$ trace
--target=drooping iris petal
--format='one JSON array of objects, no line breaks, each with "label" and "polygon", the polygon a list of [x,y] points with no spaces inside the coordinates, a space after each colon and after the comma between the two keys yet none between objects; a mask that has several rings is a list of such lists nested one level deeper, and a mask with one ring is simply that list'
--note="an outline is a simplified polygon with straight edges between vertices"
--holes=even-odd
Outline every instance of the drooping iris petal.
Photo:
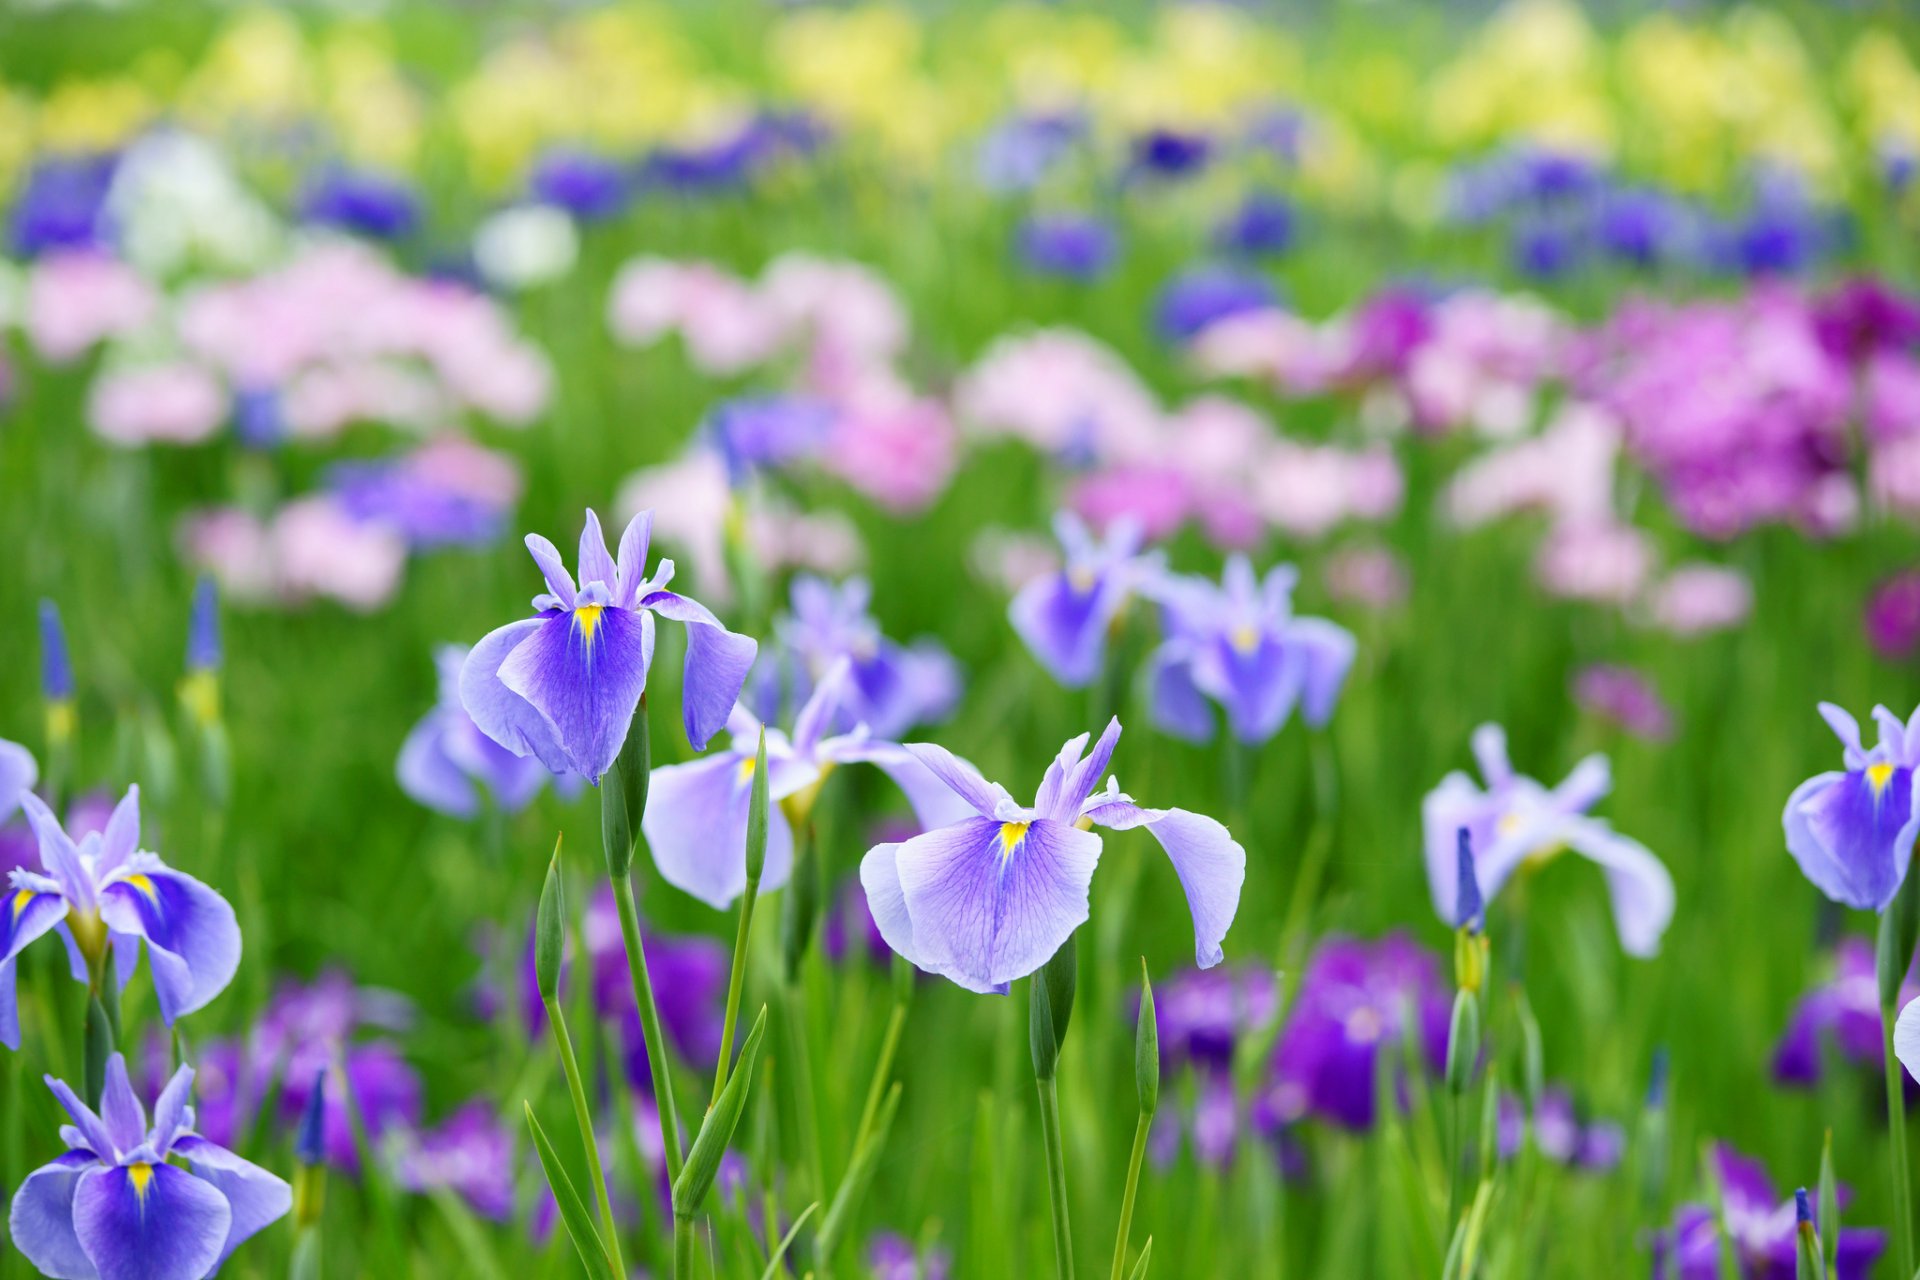
[{"label": "drooping iris petal", "polygon": [[1212,818],[1180,809],[1143,809],[1122,798],[1106,802],[1095,801],[1084,813],[1094,824],[1118,831],[1144,826],[1162,846],[1172,862],[1186,896],[1194,922],[1196,963],[1203,969],[1219,964],[1224,957],[1222,942],[1236,914],[1245,875],[1246,857],[1244,848],[1233,839],[1225,826]]},{"label": "drooping iris petal", "polygon": [[597,582],[605,585],[610,593],[617,586],[618,577],[615,562],[608,552],[603,532],[596,512],[589,508],[586,513],[579,544],[578,566],[580,587]]},{"label": "drooping iris petal", "polygon": [[1249,626],[1223,635],[1196,649],[1192,675],[1196,686],[1225,707],[1232,732],[1242,743],[1257,744],[1273,736],[1282,727],[1299,697],[1304,681],[1304,665],[1299,655],[1279,637]]},{"label": "drooping iris petal", "polygon": [[73,1198],[73,1225],[80,1244],[103,1280],[202,1280],[219,1262],[233,1215],[225,1197],[212,1185],[170,1164],[158,1162],[94,1169],[81,1175]]},{"label": "drooping iris petal", "polygon": [[19,1032],[16,999],[16,958],[24,947],[57,926],[66,918],[69,906],[52,881],[43,877],[31,877],[12,888],[0,902],[0,1042],[12,1049],[19,1048]]},{"label": "drooping iris petal", "polygon": [[1098,836],[1041,818],[1027,824],[974,819],[905,841],[895,850],[894,860],[911,924],[917,964],[976,991],[987,991],[1033,972],[1048,960],[1088,916],[1088,887],[1102,847]]},{"label": "drooping iris petal", "polygon": [[171,1152],[190,1161],[193,1176],[212,1185],[225,1198],[230,1210],[229,1223],[218,1261],[222,1264],[242,1242],[285,1215],[292,1207],[292,1192],[288,1182],[198,1135],[187,1135],[174,1144]]},{"label": "drooping iris petal", "polygon": [[1906,874],[1920,820],[1916,820],[1911,769],[1882,763],[1860,769],[1820,775],[1800,785],[1790,796],[1783,818],[1789,851],[1812,882],[1836,901],[1858,908],[1881,910],[1891,901]]},{"label": "drooping iris petal", "polygon": [[60,1280],[86,1280],[98,1274],[74,1231],[74,1195],[82,1174],[99,1165],[95,1153],[85,1150],[71,1150],[30,1174],[15,1191],[9,1211],[9,1234],[13,1243],[42,1274]]},{"label": "drooping iris petal", "polygon": [[543,626],[545,618],[534,618],[508,624],[490,633],[474,645],[461,671],[459,697],[481,732],[517,754],[535,756],[550,770],[557,772],[574,768],[552,721],[502,682],[499,671],[508,658]]},{"label": "drooping iris petal", "polygon": [[233,909],[220,895],[195,878],[168,868],[148,854],[131,859],[126,870],[101,889],[101,916],[114,933],[135,935],[145,940],[154,987],[162,1016],[169,1023],[206,1005],[227,986],[238,966],[243,944]]},{"label": "drooping iris petal", "polygon": [[[498,682],[549,722],[563,757],[559,767],[583,774],[596,784],[613,762],[625,738],[644,687],[653,647],[650,621],[634,612],[608,606],[584,605],[576,609],[544,616],[498,665]],[[491,634],[476,646],[467,671],[494,638]],[[469,709],[483,729],[492,732],[469,699]],[[463,697],[468,678],[463,674]],[[500,738],[510,748],[514,741]]]},{"label": "drooping iris petal", "polygon": [[1028,582],[1015,596],[1010,607],[1010,619],[1015,630],[1044,668],[1062,685],[1073,689],[1087,686],[1099,675],[1104,658],[1109,627],[1125,596],[1107,572],[1083,575],[1064,570]]},{"label": "drooping iris petal", "polygon": [[1315,728],[1324,727],[1332,717],[1344,682],[1357,653],[1357,641],[1346,629],[1324,619],[1305,618],[1292,621],[1287,630],[1287,638],[1301,654],[1303,668],[1300,700],[1302,715],[1308,725]]},{"label": "drooping iris petal", "polygon": [[21,797],[29,792],[37,779],[37,768],[34,758],[26,748],[8,740],[0,739],[0,822],[6,821],[19,806]]},{"label": "drooping iris petal", "polygon": [[683,723],[690,741],[698,751],[725,725],[759,650],[756,640],[726,630],[709,610],[691,599],[669,591],[653,591],[639,601],[639,606],[687,625],[688,643],[682,694]]},{"label": "drooping iris petal", "polygon": [[1663,864],[1640,843],[1614,832],[1603,823],[1590,819],[1571,822],[1566,838],[1568,844],[1602,867],[1611,897],[1616,928],[1623,949],[1630,955],[1646,958],[1658,953],[1660,941],[1674,913],[1675,893],[1672,877]]},{"label": "drooping iris petal", "polygon": [[923,763],[915,754],[899,744],[849,736],[825,740],[821,745],[821,758],[841,763],[861,762],[870,763],[882,770],[905,795],[922,830],[933,830],[977,816],[975,808]]},{"label": "drooping iris petal", "polygon": [[479,796],[472,778],[453,761],[446,748],[448,730],[446,711],[436,711],[421,720],[409,733],[403,743],[396,767],[397,778],[404,792],[417,802],[449,816],[464,818],[475,816],[479,808]]},{"label": "drooping iris petal", "polygon": [[[746,889],[745,842],[752,783],[753,759],[726,752],[698,760],[653,770],[642,829],[658,869],[668,882],[715,908],[724,909]],[[769,807],[766,858],[761,885],[763,892],[777,889],[787,881],[792,865],[792,833],[777,804]]]}]

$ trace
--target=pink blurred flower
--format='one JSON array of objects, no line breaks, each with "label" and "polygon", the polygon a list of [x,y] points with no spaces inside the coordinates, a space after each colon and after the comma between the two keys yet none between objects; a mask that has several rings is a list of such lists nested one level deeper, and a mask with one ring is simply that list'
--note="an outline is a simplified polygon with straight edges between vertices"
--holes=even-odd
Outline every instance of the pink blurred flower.
[{"label": "pink blurred flower", "polygon": [[28,280],[25,325],[37,354],[52,364],[70,363],[104,340],[136,332],[157,316],[160,300],[156,292],[135,270],[116,259],[88,251],[63,251],[46,256],[34,264]]},{"label": "pink blurred flower", "polygon": [[1325,585],[1329,595],[1336,601],[1379,610],[1391,609],[1404,602],[1410,591],[1409,575],[1403,561],[1392,551],[1377,545],[1362,545],[1340,549],[1331,555],[1324,570]]},{"label": "pink blurred flower", "polygon": [[1592,523],[1606,519],[1612,508],[1614,466],[1619,447],[1619,430],[1609,415],[1593,406],[1575,403],[1564,408],[1552,424],[1536,437],[1496,448],[1463,467],[1450,481],[1443,500],[1450,517],[1461,526],[1474,527],[1504,515],[1527,510],[1543,511],[1561,522]]},{"label": "pink blurred flower", "polygon": [[1408,359],[1404,382],[1417,426],[1427,430],[1445,430],[1468,426],[1497,439],[1514,437],[1533,423],[1540,385],[1561,372],[1567,332],[1561,317],[1535,299],[1470,290],[1447,297],[1426,312],[1427,334]]},{"label": "pink blurred flower", "polygon": [[1687,637],[1738,626],[1751,614],[1754,592],[1749,580],[1739,571],[1703,562],[1694,562],[1676,567],[1648,594],[1648,615],[1654,626]]},{"label": "pink blurred flower", "polygon": [[1130,367],[1108,348],[1076,330],[1054,329],[998,339],[962,378],[955,395],[956,414],[969,429],[981,435],[1012,435],[1044,451],[1076,461],[1138,458],[1159,442],[1161,417],[1158,405]]},{"label": "pink blurred flower", "polygon": [[890,362],[905,349],[910,332],[906,311],[888,281],[873,269],[857,262],[831,260],[800,252],[789,252],[774,260],[763,274],[760,290],[764,304],[779,321],[790,341],[805,337],[812,347],[830,352],[840,359],[867,364]]},{"label": "pink blurred flower", "polygon": [[1920,645],[1920,571],[1908,570],[1893,576],[1877,586],[1864,609],[1863,624],[1870,645],[1884,658],[1895,661],[1910,657]]},{"label": "pink blurred flower", "polygon": [[1377,521],[1396,513],[1402,500],[1405,485],[1396,458],[1383,446],[1353,452],[1333,446],[1308,446],[1282,440],[1274,443],[1255,463],[1252,481],[1256,508],[1271,524],[1297,537],[1318,538],[1346,520]]},{"label": "pink blurred flower", "polygon": [[1536,577],[1551,593],[1565,598],[1625,605],[1637,595],[1653,571],[1654,556],[1648,537],[1635,527],[1606,520],[1563,525],[1548,534],[1535,560]]},{"label": "pink blurred flower", "polygon": [[204,441],[217,432],[228,416],[229,399],[218,378],[200,366],[185,362],[111,369],[99,375],[89,390],[87,418],[96,434],[125,447],[157,441],[184,445]]},{"label": "pink blurred flower", "polygon": [[835,417],[827,444],[819,456],[820,466],[895,513],[922,510],[944,490],[956,466],[957,435],[943,403],[930,398],[881,394],[841,408]]},{"label": "pink blurred flower", "polygon": [[1339,339],[1306,320],[1276,307],[1234,313],[1203,328],[1188,347],[1189,356],[1201,372],[1210,376],[1256,378],[1271,384],[1281,393],[1292,396],[1310,396],[1324,391],[1340,371],[1344,359]]},{"label": "pink blurred flower", "polygon": [[1656,742],[1670,739],[1673,728],[1673,716],[1670,708],[1649,680],[1633,668],[1615,664],[1591,664],[1575,673],[1572,685],[1572,698],[1583,710],[1616,724],[1635,737]]},{"label": "pink blurred flower", "polygon": [[261,603],[273,598],[275,587],[273,560],[267,527],[251,514],[237,508],[215,508],[194,513],[183,519],[178,537],[183,558],[198,569],[211,573],[220,586],[222,596],[237,602]]},{"label": "pink blurred flower", "polygon": [[1162,539],[1177,531],[1191,512],[1187,482],[1178,471],[1165,465],[1115,466],[1083,476],[1071,486],[1065,505],[1099,531],[1126,517],[1137,521],[1146,541]]},{"label": "pink blurred flower", "polygon": [[368,612],[386,603],[397,592],[408,551],[403,536],[379,524],[356,521],[328,496],[297,499],[281,509],[274,521],[269,537],[276,585],[281,597],[298,602],[312,596],[329,597],[359,612]]}]

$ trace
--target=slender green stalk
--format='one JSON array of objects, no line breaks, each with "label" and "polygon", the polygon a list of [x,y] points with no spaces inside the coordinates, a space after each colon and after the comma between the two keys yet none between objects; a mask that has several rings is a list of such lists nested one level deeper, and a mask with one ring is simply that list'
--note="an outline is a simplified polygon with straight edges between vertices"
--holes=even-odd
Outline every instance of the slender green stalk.
[{"label": "slender green stalk", "polygon": [[813,1194],[824,1198],[827,1192],[822,1163],[818,1120],[815,1110],[813,1081],[804,1020],[805,1014],[803,993],[796,979],[788,985],[785,1017],[792,1063],[789,1075],[795,1085],[796,1136],[799,1142],[801,1162],[812,1182]]},{"label": "slender green stalk", "polygon": [[754,909],[759,886],[758,876],[749,876],[741,901],[719,1052],[715,1069],[713,1090],[708,1108],[717,1104],[728,1078],[732,1060],[732,1049],[746,965],[746,955]]},{"label": "slender green stalk", "polygon": [[1037,1080],[1052,1218],[1057,1273],[1061,1280],[1072,1280],[1074,1273],[1065,1170],[1056,1079],[1050,1075]]},{"label": "slender green stalk", "polygon": [[1110,1275],[1112,1280],[1123,1280],[1130,1230],[1138,1186],[1152,1120],[1152,1115],[1143,1111],[1138,1117],[1121,1207],[1114,1254]]},{"label": "slender green stalk", "polygon": [[615,1276],[626,1276],[604,1169],[599,1154],[592,1116],[579,1067],[561,1008],[555,999],[546,996],[544,1002],[547,1015],[559,1053],[589,1166],[589,1170],[598,1206],[605,1228],[605,1242]]},{"label": "slender green stalk", "polygon": [[609,876],[613,889],[634,991],[639,1006],[653,1092],[657,1105],[669,1181],[678,1179],[684,1159],[664,1035],[647,966],[630,874]]},{"label": "slender green stalk", "polygon": [[1898,1010],[1892,1006],[1883,1007],[1883,1040],[1893,1184],[1895,1255],[1895,1275],[1912,1276],[1915,1270],[1911,1176],[1907,1144],[1907,1129],[1901,1066],[1895,1054],[1893,1036]]},{"label": "slender green stalk", "polygon": [[903,1033],[908,1010],[906,998],[897,995],[891,1009],[879,1056],[853,1142],[853,1151],[857,1154],[865,1142],[874,1125]]},{"label": "slender green stalk", "polygon": [[675,1217],[674,1240],[674,1262],[673,1275],[676,1280],[691,1280],[693,1273],[693,1251],[694,1237],[691,1215],[679,1215]]}]

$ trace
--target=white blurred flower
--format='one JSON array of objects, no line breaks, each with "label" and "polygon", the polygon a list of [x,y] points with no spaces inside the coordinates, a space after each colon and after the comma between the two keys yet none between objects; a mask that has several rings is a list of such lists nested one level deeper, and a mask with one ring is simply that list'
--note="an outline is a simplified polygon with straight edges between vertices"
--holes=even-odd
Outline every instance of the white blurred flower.
[{"label": "white blurred flower", "polygon": [[245,187],[216,148],[201,138],[183,132],[161,132],[142,138],[127,151],[117,167],[107,206],[117,232],[121,256],[151,278],[162,278],[199,264],[231,273],[258,269],[277,255],[283,243],[282,228],[270,210]]},{"label": "white blurred flower", "polygon": [[567,212],[549,205],[520,205],[503,210],[483,222],[474,234],[473,253],[478,272],[491,284],[513,290],[531,288],[557,279],[569,273],[578,258],[579,242],[576,226]]}]

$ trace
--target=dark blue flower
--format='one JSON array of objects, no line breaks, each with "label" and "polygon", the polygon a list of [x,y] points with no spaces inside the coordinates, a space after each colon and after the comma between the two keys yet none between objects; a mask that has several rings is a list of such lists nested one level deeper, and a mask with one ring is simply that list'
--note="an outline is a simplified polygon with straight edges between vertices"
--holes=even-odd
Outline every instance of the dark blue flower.
[{"label": "dark blue flower", "polygon": [[1226,252],[1261,256],[1283,254],[1294,242],[1296,216],[1292,204],[1276,193],[1254,192],[1247,196],[1236,210],[1216,226],[1213,237],[1216,246]]},{"label": "dark blue flower", "polygon": [[1069,213],[1034,215],[1021,223],[1017,233],[1018,254],[1022,262],[1032,271],[1090,282],[1102,275],[1112,266],[1118,252],[1118,237],[1109,225],[1092,216]]},{"label": "dark blue flower", "polygon": [[1132,144],[1133,165],[1136,172],[1163,178],[1183,178],[1197,173],[1206,167],[1213,155],[1213,143],[1205,134],[1166,128],[1156,128],[1136,136]]},{"label": "dark blue flower", "polygon": [[1217,320],[1241,313],[1277,306],[1278,293],[1266,277],[1250,270],[1224,265],[1209,265],[1193,268],[1173,278],[1162,289],[1155,304],[1154,317],[1156,330],[1166,340],[1184,342]]},{"label": "dark blue flower", "polygon": [[9,232],[13,253],[23,257],[33,257],[53,249],[100,247],[108,237],[105,204],[118,160],[114,155],[52,155],[37,161],[15,198],[11,214]]},{"label": "dark blue flower", "polygon": [[624,210],[632,194],[633,175],[621,164],[591,152],[574,150],[556,150],[540,158],[528,179],[529,192],[534,201],[563,208],[583,222],[613,217]]},{"label": "dark blue flower", "polygon": [[418,227],[421,217],[420,201],[414,191],[401,180],[376,173],[333,167],[320,174],[307,189],[300,202],[300,216],[306,221],[331,226],[373,239],[392,240],[406,237]]}]

